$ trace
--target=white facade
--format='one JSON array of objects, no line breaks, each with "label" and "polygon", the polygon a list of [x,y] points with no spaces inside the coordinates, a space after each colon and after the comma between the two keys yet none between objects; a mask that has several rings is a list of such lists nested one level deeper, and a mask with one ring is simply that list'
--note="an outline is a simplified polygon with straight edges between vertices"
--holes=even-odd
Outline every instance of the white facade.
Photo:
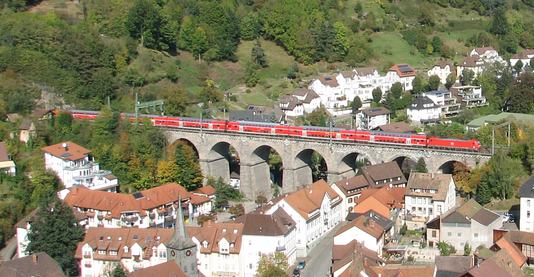
[{"label": "white facade", "polygon": [[285,236],[269,236],[243,235],[242,242],[241,257],[242,255],[242,268],[243,276],[248,277],[256,276],[258,263],[262,255],[268,255],[273,254],[278,251],[282,251],[286,255],[289,265],[296,263],[296,231],[295,229]]},{"label": "white facade", "polygon": [[382,254],[382,250],[384,246],[384,232],[378,239],[368,233],[362,230],[355,226],[352,226],[351,228],[339,234],[334,237],[334,245],[345,245],[349,243],[354,240],[355,240],[362,244],[367,248],[376,252],[380,257]]},{"label": "white facade", "polygon": [[434,65],[427,73],[428,77],[435,75],[439,77],[440,81],[441,84],[445,84],[449,75],[454,72],[454,68],[453,68],[452,64],[444,64],[440,65]]},{"label": "white facade", "polygon": [[[317,79],[310,84],[309,89],[313,90],[319,95],[321,102],[327,109],[331,110],[341,108],[347,106],[349,98],[344,94],[343,89],[340,85],[335,86],[331,86],[324,84],[321,80]],[[333,78],[331,77],[324,77],[327,78]]]},{"label": "white facade", "polygon": [[[222,251],[222,253],[215,253],[217,252],[209,253],[203,253],[197,252],[197,258],[198,270],[205,276],[243,276],[241,269],[242,259],[240,253],[230,253],[227,251]],[[228,241],[223,238],[219,243],[219,249],[228,249],[229,245]],[[198,245],[200,245],[204,242],[199,242],[197,238],[193,237],[193,241]]]},{"label": "white facade", "polygon": [[415,78],[415,76],[411,76],[403,77],[399,76],[397,72],[395,71],[390,70],[386,75],[385,79],[388,84],[392,84],[389,87],[390,89],[393,84],[398,82],[401,83],[402,87],[403,87],[404,91],[410,91],[414,88],[413,87],[412,83]]},{"label": "white facade", "polygon": [[534,232],[534,197],[521,197],[520,200],[520,231],[530,232]]},{"label": "white facade", "polygon": [[[45,162],[45,168],[55,173],[61,181],[65,188],[70,188],[73,186],[84,186],[93,190],[115,191],[118,184],[117,178],[111,174],[111,171],[101,170],[100,171],[99,164],[94,162],[93,158],[87,154],[78,159],[72,160],[67,157],[56,156],[49,152],[45,152],[44,156]],[[80,146],[68,145],[64,142],[65,153],[69,152],[68,148],[71,147],[81,148]]]},{"label": "white facade", "polygon": [[384,114],[370,115],[365,113],[367,112],[363,111],[360,111],[356,116],[356,125],[357,129],[362,130],[373,130],[383,125],[389,124],[389,118],[390,120],[389,114]]},{"label": "white facade", "polygon": [[529,64],[532,70],[533,68],[534,70],[534,64],[531,64],[531,62],[534,57],[534,49],[525,49],[520,53],[513,55],[510,60],[510,67],[514,67],[518,61],[522,61],[523,66],[522,70],[526,70],[525,69]]},{"label": "white facade", "polygon": [[424,100],[420,101],[416,99],[407,109],[407,115],[409,120],[414,123],[422,123],[426,121],[432,121],[440,119],[441,111],[441,107],[440,107],[427,97],[425,98],[429,100]]},{"label": "white facade", "polygon": [[466,86],[456,86],[452,87],[452,89],[456,89],[458,92],[458,96],[462,97],[461,98],[462,104],[467,108],[471,108],[476,107],[483,106],[487,105],[487,101],[485,97],[482,93],[482,89],[481,86],[476,86],[468,85]]},{"label": "white facade", "polygon": [[488,64],[499,63],[504,63],[504,61],[496,50],[490,47],[485,47],[483,48],[476,48],[471,51],[469,55],[472,56],[479,56],[481,60]]}]

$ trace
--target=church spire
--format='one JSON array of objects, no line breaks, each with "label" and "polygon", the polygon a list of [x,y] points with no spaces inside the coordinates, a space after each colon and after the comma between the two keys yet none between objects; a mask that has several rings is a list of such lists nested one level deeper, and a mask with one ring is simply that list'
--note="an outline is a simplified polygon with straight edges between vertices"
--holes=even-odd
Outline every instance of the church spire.
[{"label": "church spire", "polygon": [[175,227],[175,231],[173,235],[174,236],[178,236],[177,240],[178,239],[184,239],[188,238],[188,236],[185,230],[184,219],[182,207],[181,195],[178,201],[179,202],[178,207],[178,213],[176,217]]}]

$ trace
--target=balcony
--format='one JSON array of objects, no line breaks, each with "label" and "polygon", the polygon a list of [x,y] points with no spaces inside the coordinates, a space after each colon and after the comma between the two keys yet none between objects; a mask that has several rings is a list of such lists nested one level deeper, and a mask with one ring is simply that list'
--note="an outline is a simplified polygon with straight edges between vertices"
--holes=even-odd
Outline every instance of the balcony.
[{"label": "balcony", "polygon": [[122,216],[121,220],[124,222],[129,223],[133,223],[135,222],[140,218],[136,215],[131,215],[129,216]]}]

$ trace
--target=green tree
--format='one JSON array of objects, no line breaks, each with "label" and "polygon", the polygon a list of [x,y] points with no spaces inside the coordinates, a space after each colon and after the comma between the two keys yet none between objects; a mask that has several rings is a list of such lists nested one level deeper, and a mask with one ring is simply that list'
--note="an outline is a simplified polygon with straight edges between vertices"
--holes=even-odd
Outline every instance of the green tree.
[{"label": "green tree", "polygon": [[401,96],[404,90],[402,84],[399,82],[397,82],[393,84],[390,90],[391,93],[394,99],[400,99]]},{"label": "green tree", "polygon": [[293,63],[293,64],[288,70],[287,74],[287,78],[292,80],[297,78],[298,72],[299,72],[299,68],[297,63]]},{"label": "green tree", "polygon": [[127,277],[127,275],[126,273],[120,264],[121,263],[118,263],[109,274],[108,277]]},{"label": "green tree", "polygon": [[425,89],[424,82],[423,78],[421,76],[417,76],[413,79],[412,84],[412,88],[413,86],[412,92],[416,94],[420,94],[420,93],[424,92]]},{"label": "green tree", "polygon": [[255,13],[249,13],[241,20],[240,29],[241,34],[241,38],[244,40],[253,40],[258,38],[260,34],[261,30],[261,23],[259,18],[257,14]]},{"label": "green tree", "polygon": [[447,76],[446,81],[445,87],[448,89],[449,89],[453,86],[456,81],[456,77],[454,73],[451,73]]},{"label": "green tree", "polygon": [[155,1],[149,0],[136,0],[130,10],[126,19],[126,25],[131,37],[138,39],[140,38],[145,47],[161,50],[167,50],[174,51],[176,46],[175,43],[175,37],[176,31],[166,16],[161,13],[161,7],[158,6]]},{"label": "green tree", "polygon": [[456,250],[453,245],[449,244],[450,243],[439,241],[441,242],[438,242],[437,246],[440,252],[440,255],[443,256],[449,256],[456,253]]},{"label": "green tree", "polygon": [[433,75],[429,77],[428,86],[429,86],[429,90],[437,90],[439,87],[441,83],[440,79],[437,75]]},{"label": "green tree", "polygon": [[33,187],[33,190],[31,196],[31,202],[33,207],[45,206],[53,200],[59,187],[59,183],[56,178],[56,176],[48,172],[40,171],[32,173],[31,183]]},{"label": "green tree", "polygon": [[245,83],[247,87],[255,87],[257,84],[259,80],[259,78],[258,78],[255,66],[252,64],[248,64],[246,68],[245,77]]},{"label": "green tree", "polygon": [[193,47],[193,37],[197,29],[191,17],[187,16],[186,15],[183,19],[178,37],[178,46],[182,49],[186,50],[191,51]]},{"label": "green tree", "polygon": [[223,93],[218,90],[214,81],[209,79],[204,82],[204,85],[201,91],[199,96],[200,100],[204,103],[205,106],[209,106],[209,104],[221,102],[223,99]]},{"label": "green tree", "polygon": [[506,15],[506,11],[504,7],[495,10],[493,14],[492,25],[491,23],[490,32],[492,33],[499,36],[503,36],[507,34],[509,29],[509,26],[508,21]]},{"label": "green tree", "polygon": [[260,277],[275,277],[286,276],[289,267],[288,263],[287,258],[284,253],[280,252],[275,252],[274,254],[262,255],[258,263],[257,276]]},{"label": "green tree", "polygon": [[341,22],[336,22],[333,26],[333,32],[332,51],[336,58],[333,60],[341,61],[347,54],[350,44],[349,46],[349,41],[347,37],[348,31],[348,30],[345,25]]},{"label": "green tree", "polygon": [[484,181],[480,183],[476,189],[476,191],[475,200],[482,205],[484,205],[490,202],[491,202],[492,196],[492,191],[490,186],[489,188],[489,182]]},{"label": "green tree", "polygon": [[428,172],[424,158],[419,158],[415,166],[415,169],[413,169],[417,172],[426,173]]},{"label": "green tree", "polygon": [[464,68],[466,69],[463,69],[460,80],[463,86],[464,85],[471,85],[475,75],[474,71],[470,69]]},{"label": "green tree", "polygon": [[191,38],[191,47],[190,49],[192,53],[195,57],[199,57],[203,54],[208,50],[208,39],[205,30],[201,27],[197,27]]},{"label": "green tree", "polygon": [[306,119],[311,126],[316,126],[327,127],[329,116],[325,108],[321,107],[316,109],[310,113],[306,116]]},{"label": "green tree", "polygon": [[380,102],[382,98],[382,91],[380,87],[376,87],[372,92],[373,102],[377,103],[381,103]]},{"label": "green tree", "polygon": [[176,181],[190,191],[202,186],[202,182],[203,178],[198,161],[198,160],[194,151],[189,145],[183,143],[179,143],[175,145],[174,155],[174,159],[177,169],[177,174],[173,175],[172,171],[174,171],[176,167],[170,166],[170,171],[167,167],[167,174],[161,174],[162,178],[164,176],[167,178],[176,178]]},{"label": "green tree", "polygon": [[519,77],[512,85],[510,91],[510,95],[508,103],[510,112],[523,113],[529,113],[532,111],[533,107],[532,103],[534,102],[534,73],[529,72],[525,72],[519,76]]},{"label": "green tree", "polygon": [[469,256],[471,253],[472,249],[469,243],[467,241],[464,246],[464,256]]},{"label": "green tree", "polygon": [[480,186],[484,186],[491,189],[491,197],[502,199],[508,199],[514,196],[516,190],[522,177],[526,175],[520,160],[514,159],[498,151],[488,162],[489,167],[489,171],[482,177]]},{"label": "green tree", "polygon": [[78,272],[78,266],[74,257],[75,252],[77,245],[83,238],[84,233],[83,229],[79,226],[77,221],[71,209],[56,198],[53,202],[50,207],[46,206],[41,207],[37,213],[36,218],[32,223],[28,236],[29,242],[27,248],[28,254],[43,252],[47,253],[51,257],[58,262],[64,272],[71,276],[77,276]]},{"label": "green tree", "polygon": [[514,71],[516,75],[522,74],[521,73],[523,70],[524,65],[522,61],[520,60],[518,60],[514,66]]},{"label": "green tree", "polygon": [[265,56],[263,48],[262,48],[259,40],[256,40],[254,45],[251,51],[251,56],[252,60],[257,66],[262,67],[264,68],[268,66],[268,63]]},{"label": "green tree", "polygon": [[362,106],[362,102],[359,96],[355,96],[352,102],[351,101],[352,114],[355,115],[359,110]]},{"label": "green tree", "polygon": [[434,36],[432,40],[432,43],[433,51],[437,53],[441,53],[443,49],[443,43],[439,36]]}]

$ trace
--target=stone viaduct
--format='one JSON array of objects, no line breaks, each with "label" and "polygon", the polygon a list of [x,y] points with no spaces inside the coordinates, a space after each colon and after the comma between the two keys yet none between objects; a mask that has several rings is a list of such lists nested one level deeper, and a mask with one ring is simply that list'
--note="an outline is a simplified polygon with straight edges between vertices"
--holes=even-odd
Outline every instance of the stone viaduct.
[{"label": "stone viaduct", "polygon": [[229,163],[230,159],[230,146],[234,148],[240,162],[240,179],[242,191],[250,200],[261,194],[269,198],[271,194],[270,181],[270,171],[268,163],[269,153],[273,150],[279,154],[282,160],[283,177],[282,186],[282,192],[293,192],[298,186],[312,183],[312,171],[310,167],[313,151],[319,153],[325,160],[327,167],[327,182],[333,182],[345,177],[354,175],[357,160],[365,159],[374,164],[408,158],[414,162],[423,157],[430,172],[437,172],[441,171],[455,161],[460,162],[469,167],[486,162],[491,156],[487,153],[481,153],[410,147],[393,145],[346,142],[304,138],[222,132],[191,129],[163,129],[164,134],[170,144],[180,140],[186,141],[195,147],[198,154],[201,168],[204,176],[221,177],[228,181],[230,177]]}]

